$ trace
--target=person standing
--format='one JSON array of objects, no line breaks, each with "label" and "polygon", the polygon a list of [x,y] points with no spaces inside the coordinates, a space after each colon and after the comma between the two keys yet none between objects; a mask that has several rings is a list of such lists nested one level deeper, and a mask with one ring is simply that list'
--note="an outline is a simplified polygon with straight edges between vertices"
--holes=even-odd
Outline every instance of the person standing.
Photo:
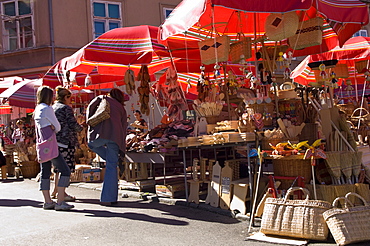
[{"label": "person standing", "polygon": [[16,125],[17,128],[13,131],[12,138],[14,144],[15,144],[19,141],[20,142],[24,142],[25,138],[25,135],[24,124],[23,120],[17,120]]},{"label": "person standing", "polygon": [[[61,130],[56,134],[59,150],[61,154],[66,162],[72,173],[75,171],[75,148],[79,145],[77,135],[77,133],[83,130],[83,126],[78,123],[74,115],[72,107],[70,106],[71,102],[71,98],[72,94],[70,90],[59,85],[56,89],[56,101],[52,106],[55,113],[56,117],[59,122],[61,126]],[[64,193],[65,201],[75,201],[76,197]],[[56,185],[59,179],[59,172],[57,168],[54,169],[55,174],[54,179]],[[55,185],[54,190],[52,194],[52,198],[57,198],[57,186]]]},{"label": "person standing", "polygon": [[[118,178],[117,167],[120,156],[120,153],[125,153],[126,146],[127,114],[124,105],[125,100],[123,92],[117,88],[113,88],[106,97],[106,99],[110,106],[110,118],[103,121],[93,127],[88,125],[88,134],[87,139],[89,148],[96,153],[103,159],[106,161],[106,168],[100,200],[101,205],[109,206],[116,203],[118,199]],[[87,111],[86,119],[88,119],[94,115],[100,102],[101,102],[104,96],[98,96],[92,100],[88,106]]]},{"label": "person standing", "polygon": [[[69,185],[71,172],[68,166],[60,153],[57,157],[49,161],[41,163],[41,170],[40,189],[42,192],[44,199],[43,209],[69,210],[75,207],[66,203],[64,199],[65,190]],[[47,137],[43,136],[44,128],[51,127],[56,133],[60,131],[61,127],[56,117],[53,109],[51,105],[53,101],[53,91],[50,87],[46,86],[41,86],[37,91],[37,104],[34,113],[34,118],[36,130],[39,134],[36,138],[47,139]],[[57,185],[58,195],[57,199],[57,203],[53,202],[50,196],[50,182],[51,168],[52,164],[57,167],[61,175]]]}]

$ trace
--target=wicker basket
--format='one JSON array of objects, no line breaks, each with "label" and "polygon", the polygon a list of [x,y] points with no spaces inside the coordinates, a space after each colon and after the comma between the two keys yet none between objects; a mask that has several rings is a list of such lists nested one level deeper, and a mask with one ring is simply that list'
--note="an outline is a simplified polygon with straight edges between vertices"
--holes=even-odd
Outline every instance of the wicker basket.
[{"label": "wicker basket", "polygon": [[[311,160],[304,160],[302,155],[293,155],[285,157],[278,159],[272,159],[274,175],[277,176],[282,176],[295,177],[299,176],[304,177],[304,183],[306,184],[310,183],[311,179],[312,179]],[[290,188],[293,182],[294,181],[288,180],[281,180],[281,189],[285,190]]]},{"label": "wicker basket", "polygon": [[367,60],[363,60],[365,61],[355,61],[355,67],[358,73],[365,73],[367,70],[369,61]]},{"label": "wicker basket", "polygon": [[295,11],[291,11],[293,12],[281,13],[273,13],[268,16],[265,22],[265,31],[268,38],[273,41],[279,41],[290,37],[294,35],[295,35],[296,32],[299,26],[299,18]]},{"label": "wicker basket", "polygon": [[272,150],[272,146],[271,148],[270,143],[274,146],[275,146],[279,143],[287,142],[289,140],[286,138],[271,138],[263,137],[261,141],[261,149],[264,150]]},{"label": "wicker basket", "polygon": [[[344,245],[357,242],[368,241],[370,240],[370,219],[369,221],[370,213],[370,207],[367,203],[362,197],[355,193],[347,193],[345,197],[340,197],[334,200],[333,204],[333,208],[325,212],[324,212],[323,216],[338,246],[339,245]],[[353,206],[351,202],[348,200],[349,196],[355,196],[361,199],[365,206]],[[337,205],[338,201],[342,200],[344,198],[346,206],[343,208],[338,208]]]},{"label": "wicker basket", "polygon": [[[218,37],[204,40],[199,42],[198,45],[200,50],[201,58],[201,62],[205,65],[213,64],[217,62],[223,62],[227,61],[229,57],[230,43],[230,39],[227,35],[223,35]],[[216,55],[216,51],[217,53],[217,58]]]},{"label": "wicker basket", "polygon": [[303,22],[302,24],[300,21],[296,34],[288,39],[291,47],[296,50],[303,49],[307,47],[315,46],[317,45],[321,45],[322,41],[322,32],[324,19],[320,17],[316,17]]},{"label": "wicker basket", "polygon": [[40,171],[40,164],[36,161],[24,161],[22,162],[21,163],[20,168],[22,172],[23,178],[35,178]]},{"label": "wicker basket", "polygon": [[[264,208],[261,225],[261,232],[267,234],[317,240],[326,240],[328,235],[328,228],[323,217],[323,213],[331,207],[331,204],[325,201],[315,200],[309,200],[309,193],[307,189],[299,187],[295,187],[288,190],[286,198],[267,198]],[[306,200],[289,200],[288,198],[290,194],[298,190],[302,190],[306,196]]]},{"label": "wicker basket", "polygon": [[238,36],[239,41],[236,42],[230,45],[230,59],[232,63],[238,63],[240,62],[242,54],[244,57],[244,59],[248,59],[252,57],[251,38],[249,37],[242,37],[239,33]]},{"label": "wicker basket", "polygon": [[71,174],[70,178],[70,182],[82,182],[83,180],[82,173],[82,169],[74,169],[76,170],[72,173]]},{"label": "wicker basket", "polygon": [[338,64],[332,69],[334,73],[335,73],[337,78],[347,78],[349,77],[349,73],[347,64]]}]

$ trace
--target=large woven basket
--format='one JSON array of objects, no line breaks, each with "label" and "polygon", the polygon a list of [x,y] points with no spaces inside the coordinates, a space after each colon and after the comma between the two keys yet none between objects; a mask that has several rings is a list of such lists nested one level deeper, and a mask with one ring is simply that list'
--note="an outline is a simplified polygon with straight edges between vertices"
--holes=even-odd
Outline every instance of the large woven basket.
[{"label": "large woven basket", "polygon": [[319,45],[321,45],[322,41],[322,32],[324,19],[320,17],[316,17],[303,22],[299,23],[298,29],[295,35],[291,37],[289,37],[289,43],[292,48],[296,50],[302,49],[308,47]]},{"label": "large woven basket", "polygon": [[[304,177],[304,183],[308,184],[312,180],[311,160],[304,160],[302,155],[293,155],[285,157],[278,159],[274,159],[272,160],[274,175],[277,176],[284,176],[295,177],[299,176]],[[281,189],[285,189],[285,190],[290,188],[293,182],[292,180],[281,180]]]},{"label": "large woven basket", "polygon": [[294,35],[296,32],[298,28],[299,24],[299,18],[295,11],[291,11],[293,12],[283,13],[273,13],[268,16],[265,22],[265,31],[268,38],[273,41],[279,41],[290,37]]},{"label": "large woven basket", "polygon": [[239,37],[239,41],[236,42],[230,45],[230,59],[232,63],[239,63],[239,62],[241,59],[243,55],[244,59],[248,59],[252,57],[252,51],[251,42],[251,38],[249,37]]},{"label": "large woven basket", "polygon": [[[315,200],[309,200],[309,193],[307,189],[299,187],[295,187],[288,190],[286,198],[267,198],[264,208],[260,231],[266,234],[299,238],[317,240],[326,240],[328,235],[328,228],[323,217],[323,213],[331,207],[331,204],[325,201]],[[292,200],[288,199],[290,194],[298,190],[302,190],[306,196],[306,200]]]},{"label": "large woven basket", "polygon": [[230,43],[230,38],[226,35],[222,35],[224,36],[219,36],[215,38],[207,39],[199,42],[198,45],[200,50],[201,58],[201,62],[205,65],[213,64],[217,62],[222,62],[227,61],[229,57]]},{"label": "large woven basket", "polygon": [[332,70],[336,75],[337,78],[347,78],[349,77],[349,73],[347,64],[337,64]]},{"label": "large woven basket", "polygon": [[355,61],[355,67],[358,73],[362,73],[366,72],[366,69],[367,71],[369,61],[367,60],[363,60],[365,61]]},{"label": "large woven basket", "polygon": [[20,168],[22,172],[23,178],[35,178],[40,171],[40,164],[36,161],[24,161],[22,162],[21,163]]},{"label": "large woven basket", "polygon": [[[355,193],[347,193],[345,197],[340,197],[334,200],[333,204],[333,208],[325,212],[324,212],[323,216],[338,246],[339,245],[344,245],[357,242],[368,241],[370,240],[370,219],[369,221],[370,213],[370,207],[367,203],[362,197]],[[348,200],[349,196],[355,196],[361,199],[364,204],[363,206],[353,206],[352,203]],[[337,206],[338,200],[344,199],[346,204],[344,208],[338,208]]]}]

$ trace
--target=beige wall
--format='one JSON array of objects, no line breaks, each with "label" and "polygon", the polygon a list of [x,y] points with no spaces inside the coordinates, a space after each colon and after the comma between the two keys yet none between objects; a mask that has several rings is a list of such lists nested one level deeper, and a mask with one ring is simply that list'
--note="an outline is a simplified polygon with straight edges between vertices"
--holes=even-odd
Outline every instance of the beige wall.
[{"label": "beige wall", "polygon": [[[77,50],[85,45],[93,39],[91,8],[91,0],[51,0],[53,14],[54,50],[55,62],[74,53]],[[52,44],[50,38],[50,28],[49,21],[48,0],[34,0],[34,23],[36,47],[31,49],[9,53],[3,53],[0,57],[0,77],[10,76],[15,75],[22,76],[29,74],[45,73],[48,67],[53,65],[52,58]],[[163,22],[162,11],[162,6],[171,7],[175,7],[182,0],[108,0],[111,2],[121,2],[122,10],[122,26],[151,25],[158,26]],[[2,2],[6,0],[0,0]],[[2,35],[0,28],[1,37]]]}]

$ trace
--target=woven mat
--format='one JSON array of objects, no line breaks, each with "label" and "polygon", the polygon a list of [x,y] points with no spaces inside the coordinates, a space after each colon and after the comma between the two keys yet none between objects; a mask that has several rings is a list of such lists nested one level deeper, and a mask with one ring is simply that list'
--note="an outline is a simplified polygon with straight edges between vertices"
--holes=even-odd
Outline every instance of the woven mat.
[{"label": "woven mat", "polygon": [[251,235],[252,236],[247,237],[247,240],[251,240],[265,242],[278,244],[293,245],[301,246],[309,244],[307,240],[303,240],[291,239],[280,237],[276,237],[268,236],[261,232],[257,232]]}]

